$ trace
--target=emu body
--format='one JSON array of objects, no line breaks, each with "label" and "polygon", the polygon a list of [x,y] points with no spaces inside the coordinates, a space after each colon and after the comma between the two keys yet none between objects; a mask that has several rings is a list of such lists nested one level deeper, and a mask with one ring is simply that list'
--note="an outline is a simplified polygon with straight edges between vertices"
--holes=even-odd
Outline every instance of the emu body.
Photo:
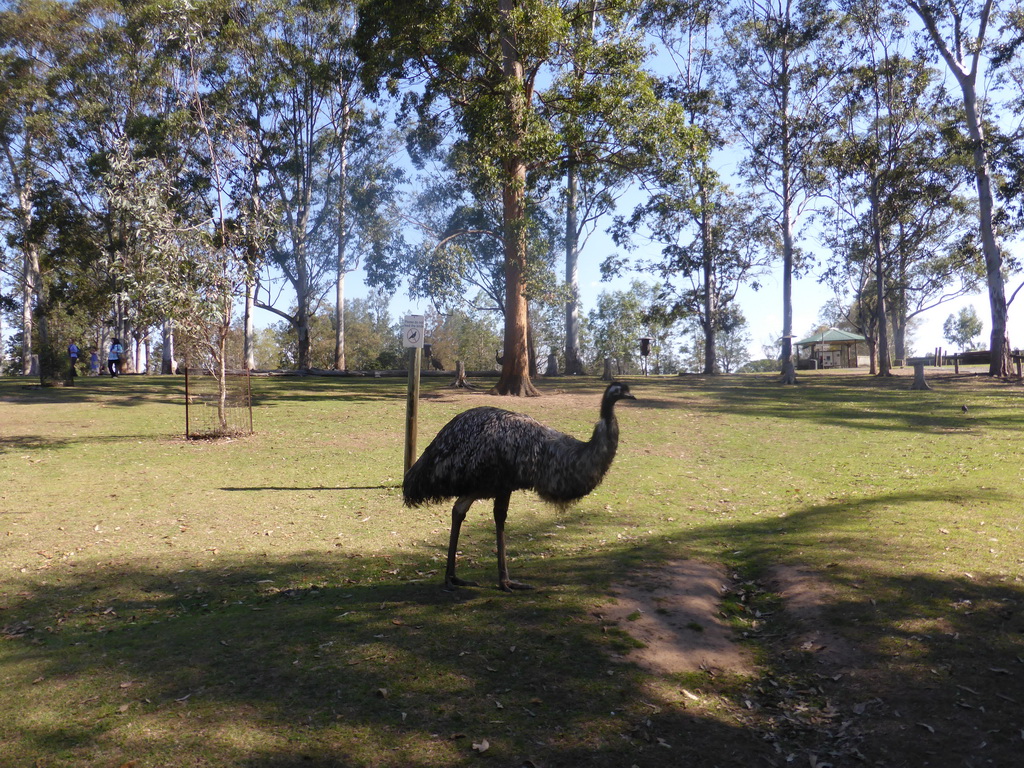
[{"label": "emu body", "polygon": [[446,588],[477,585],[455,576],[456,554],[461,526],[473,502],[482,499],[494,499],[493,513],[496,527],[499,585],[502,590],[527,589],[527,585],[510,580],[506,563],[504,530],[511,493],[517,490],[534,490],[545,501],[564,506],[588,494],[600,483],[613,461],[617,449],[619,432],[613,404],[622,399],[635,399],[625,384],[613,381],[602,396],[599,420],[589,441],[582,441],[546,426],[529,416],[493,407],[478,407],[458,415],[443,427],[406,474],[403,484],[404,503],[409,507],[454,498],[445,581]]}]

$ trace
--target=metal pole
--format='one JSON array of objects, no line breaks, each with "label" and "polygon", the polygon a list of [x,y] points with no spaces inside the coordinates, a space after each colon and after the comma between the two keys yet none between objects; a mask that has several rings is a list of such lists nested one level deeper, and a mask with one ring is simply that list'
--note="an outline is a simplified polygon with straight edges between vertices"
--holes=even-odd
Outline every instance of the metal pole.
[{"label": "metal pole", "polygon": [[412,347],[409,351],[409,374],[407,400],[404,466],[403,476],[409,470],[415,459],[417,435],[418,405],[420,386],[421,352],[419,347]]}]

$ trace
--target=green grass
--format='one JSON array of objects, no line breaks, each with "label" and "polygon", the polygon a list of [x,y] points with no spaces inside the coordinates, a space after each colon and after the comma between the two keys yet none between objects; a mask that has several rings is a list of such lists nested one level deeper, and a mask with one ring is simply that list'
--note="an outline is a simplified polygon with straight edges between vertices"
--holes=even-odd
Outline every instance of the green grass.
[{"label": "green grass", "polygon": [[[3,766],[460,766],[487,759],[491,765],[640,766],[786,764],[786,760],[897,765],[1012,765],[1022,748],[1019,714],[1024,663],[1024,446],[1024,388],[978,376],[931,376],[932,392],[910,392],[909,379],[818,373],[784,389],[769,375],[629,380],[639,402],[620,404],[620,453],[603,486],[572,508],[557,511],[525,493],[513,497],[509,523],[511,574],[540,588],[510,597],[492,588],[442,592],[448,508],[403,509],[400,490],[406,382],[396,379],[255,379],[255,436],[225,441],[184,442],[183,380],[174,377],[79,379],[75,388],[34,390],[19,379],[0,379],[0,750]],[[633,569],[683,557],[727,563],[738,586],[722,608],[738,631],[745,627],[760,666],[751,679],[700,673],[657,679],[620,660],[632,643],[600,616],[610,585]],[[482,403],[522,409],[565,431],[585,437],[594,421],[602,384],[594,379],[541,381],[544,397],[515,402],[445,389],[445,380],[428,379],[420,409],[420,449],[454,413]],[[810,568],[831,584],[822,619],[860,654],[842,669],[828,668],[791,643],[796,630],[764,578],[780,564]],[[480,503],[464,525],[459,575],[489,585],[497,580],[489,508]]]}]

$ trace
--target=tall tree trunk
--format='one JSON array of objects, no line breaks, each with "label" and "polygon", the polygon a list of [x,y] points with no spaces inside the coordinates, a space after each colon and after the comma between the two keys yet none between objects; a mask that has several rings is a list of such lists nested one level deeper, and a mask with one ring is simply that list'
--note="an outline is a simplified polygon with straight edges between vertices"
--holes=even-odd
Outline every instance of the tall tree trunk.
[{"label": "tall tree trunk", "polygon": [[507,163],[506,173],[508,177],[503,190],[503,208],[506,296],[502,371],[498,382],[492,390],[493,394],[521,396],[536,396],[540,394],[533,385],[529,375],[528,313],[525,289],[526,261],[527,257],[524,227],[525,221],[525,198],[526,166],[521,160],[516,159]]},{"label": "tall tree trunk", "polygon": [[343,102],[341,108],[339,151],[339,167],[337,217],[337,267],[335,313],[335,335],[334,368],[339,371],[346,370],[344,305],[345,289],[344,283],[347,270],[346,248],[348,229],[348,175],[348,137],[351,126],[351,115],[347,97],[343,88]]},{"label": "tall tree trunk", "polygon": [[782,54],[782,73],[785,79],[785,86],[782,90],[781,114],[783,123],[782,128],[782,208],[783,270],[783,331],[781,359],[782,363],[780,382],[784,384],[796,384],[797,377],[793,355],[793,315],[792,296],[794,265],[794,232],[793,203],[793,156],[791,147],[790,102],[790,71],[788,50],[784,48]]},{"label": "tall tree trunk", "polygon": [[575,154],[571,152],[567,173],[566,221],[566,235],[565,279],[568,296],[565,306],[565,374],[570,375],[581,375],[585,372],[580,358],[579,341],[579,291],[578,276],[579,234],[577,216],[578,190]]},{"label": "tall tree trunk", "polygon": [[780,357],[782,363],[781,374],[781,384],[796,384],[796,372],[793,357],[793,317],[792,294],[794,259],[794,248],[793,225],[790,213],[790,204],[787,196],[783,208],[783,329],[782,348]]},{"label": "tall tree trunk", "polygon": [[878,376],[891,376],[891,366],[888,336],[888,324],[886,304],[886,275],[882,248],[879,215],[879,188],[877,174],[872,177],[872,187],[870,195],[871,214],[872,244],[875,266],[876,298],[876,323],[878,330]]},{"label": "tall tree trunk", "polygon": [[173,321],[167,318],[162,325],[162,349],[161,372],[164,375],[169,375],[176,372],[176,368],[174,360],[174,335]]},{"label": "tall tree trunk", "polygon": [[305,252],[305,242],[299,248],[296,257],[296,301],[295,326],[297,338],[297,366],[299,370],[308,370],[311,364],[310,315],[309,311],[311,298],[309,292],[310,288],[308,271]]},{"label": "tall tree trunk", "polygon": [[243,368],[250,371],[255,369],[254,334],[254,298],[252,288],[252,282],[247,275],[245,283],[243,314]]},{"label": "tall tree trunk", "polygon": [[33,338],[34,323],[32,310],[37,278],[33,265],[38,263],[38,259],[33,253],[33,246],[28,246],[25,250],[23,259],[21,291],[22,295],[22,304],[21,327],[23,340],[22,345],[22,374],[26,376],[32,374]]},{"label": "tall tree trunk", "polygon": [[933,43],[957,80],[962,94],[967,128],[971,141],[978,201],[979,224],[986,269],[986,275],[991,316],[990,357],[990,375],[1002,377],[1011,375],[1010,343],[1007,333],[1007,307],[1002,269],[1003,259],[993,226],[994,208],[989,158],[982,119],[978,111],[977,83],[982,52],[993,5],[992,0],[985,0],[978,16],[978,32],[967,46],[965,26],[965,7],[950,4],[955,34],[952,47],[945,41],[939,28],[935,13],[941,7],[921,0],[908,0],[908,4],[921,18]]},{"label": "tall tree trunk", "polygon": [[703,283],[702,290],[704,322],[704,359],[703,374],[712,375],[719,373],[716,344],[717,340],[717,298],[713,289],[713,269],[714,259],[712,251],[713,247],[710,222],[710,206],[708,202],[706,190],[701,189],[702,205],[702,217],[700,222],[703,269]]},{"label": "tall tree trunk", "polygon": [[1003,257],[994,232],[994,205],[989,164],[982,122],[977,110],[977,95],[972,83],[970,89],[961,81],[964,98],[968,129],[972,140],[976,183],[978,193],[980,230],[986,267],[986,275],[992,326],[990,340],[990,376],[1008,377],[1011,373],[1011,350],[1007,330],[1007,308],[1002,270]]},{"label": "tall tree trunk", "polygon": [[491,394],[523,396],[539,396],[529,376],[529,359],[527,335],[528,319],[525,278],[527,263],[526,230],[525,225],[526,165],[520,153],[526,132],[524,111],[530,106],[530,96],[525,86],[523,65],[519,58],[512,32],[515,22],[511,17],[517,6],[516,0],[499,0],[499,11],[505,21],[501,41],[503,74],[508,85],[507,94],[508,114],[512,129],[519,138],[518,145],[504,162],[503,197],[503,223],[506,293],[504,312],[505,325],[502,370],[499,379]]}]

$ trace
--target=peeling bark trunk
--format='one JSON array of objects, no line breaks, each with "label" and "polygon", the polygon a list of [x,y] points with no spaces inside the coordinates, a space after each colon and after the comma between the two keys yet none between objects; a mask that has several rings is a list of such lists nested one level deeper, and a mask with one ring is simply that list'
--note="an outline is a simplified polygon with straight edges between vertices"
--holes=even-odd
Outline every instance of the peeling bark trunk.
[{"label": "peeling bark trunk", "polygon": [[578,190],[575,158],[571,158],[567,174],[566,233],[566,260],[565,281],[569,295],[565,307],[565,373],[569,375],[581,375],[585,373],[580,357],[579,348],[579,299],[578,268],[579,246],[577,211]]},{"label": "peeling bark trunk", "polygon": [[525,278],[527,263],[525,222],[526,165],[519,152],[526,133],[524,113],[531,100],[524,81],[524,67],[519,58],[512,33],[513,23],[511,16],[516,7],[514,0],[499,0],[499,11],[506,23],[501,36],[502,66],[507,85],[507,99],[509,119],[520,144],[504,162],[503,199],[503,224],[506,292],[505,311],[505,326],[502,369],[499,381],[490,392],[501,395],[530,396],[539,395],[529,376],[528,319]]},{"label": "peeling bark trunk", "polygon": [[991,319],[990,358],[990,376],[1006,377],[1011,375],[1012,366],[1010,342],[1007,333],[1007,307],[1002,269],[1004,260],[994,230],[994,208],[989,157],[982,118],[978,110],[977,82],[982,52],[993,5],[992,0],[985,0],[978,17],[978,30],[974,40],[968,41],[965,29],[965,11],[959,6],[950,6],[954,24],[954,36],[952,47],[944,39],[935,15],[936,6],[917,0],[907,0],[909,4],[922,20],[933,43],[959,84],[962,95],[968,132],[970,137],[979,207],[978,211],[982,248],[985,260]]},{"label": "peeling bark trunk", "polygon": [[164,375],[170,375],[176,373],[176,364],[174,358],[174,337],[173,320],[165,320],[162,327],[162,350],[161,373]]},{"label": "peeling bark trunk", "polygon": [[336,370],[345,370],[347,366],[345,351],[345,326],[344,315],[345,277],[347,269],[346,243],[348,226],[347,192],[348,172],[348,136],[351,125],[351,116],[347,96],[342,104],[341,125],[338,195],[337,228],[337,272],[335,314],[335,341],[334,366]]},{"label": "peeling bark trunk", "polygon": [[875,264],[876,298],[876,324],[878,331],[878,367],[877,376],[891,376],[891,370],[888,337],[888,323],[886,305],[886,284],[879,218],[879,209],[880,205],[877,174],[873,177],[871,195],[872,245]]}]

